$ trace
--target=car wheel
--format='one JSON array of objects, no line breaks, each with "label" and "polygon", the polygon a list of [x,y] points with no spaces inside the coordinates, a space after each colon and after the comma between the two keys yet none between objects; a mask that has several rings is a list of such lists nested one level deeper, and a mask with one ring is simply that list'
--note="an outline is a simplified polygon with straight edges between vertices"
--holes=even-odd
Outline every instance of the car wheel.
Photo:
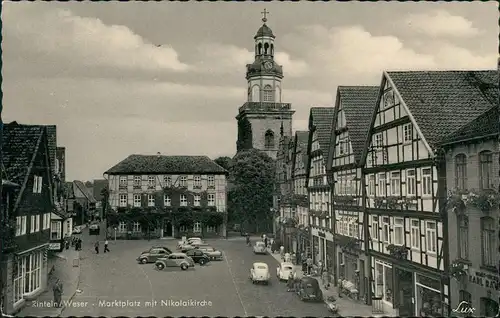
[{"label": "car wheel", "polygon": [[165,265],[161,263],[157,263],[159,264],[156,264],[157,269],[159,270],[163,270],[165,267]]},{"label": "car wheel", "polygon": [[181,264],[181,266],[180,266],[182,270],[187,270],[188,269],[188,265],[186,264]]},{"label": "car wheel", "polygon": [[202,267],[206,262],[205,259],[200,259],[199,263]]},{"label": "car wheel", "polygon": [[140,258],[140,262],[143,264],[147,264],[148,263],[148,259],[146,258],[142,258],[141,260]]}]

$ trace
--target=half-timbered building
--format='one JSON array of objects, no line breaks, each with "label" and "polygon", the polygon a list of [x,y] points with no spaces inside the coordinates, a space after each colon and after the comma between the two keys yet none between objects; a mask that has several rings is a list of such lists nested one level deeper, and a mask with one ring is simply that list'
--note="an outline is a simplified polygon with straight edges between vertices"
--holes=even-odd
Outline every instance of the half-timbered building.
[{"label": "half-timbered building", "polygon": [[325,268],[331,272],[331,268],[333,264],[333,242],[332,215],[330,209],[330,199],[331,195],[326,172],[326,162],[329,150],[331,130],[334,111],[334,107],[314,107],[310,109],[309,122],[309,130],[307,156],[308,162],[306,172],[307,187],[309,202],[309,206],[312,248],[312,254],[313,260],[317,263],[321,260]]},{"label": "half-timbered building", "polygon": [[450,313],[449,300],[450,294],[448,272],[450,263],[448,253],[446,205],[447,201],[446,168],[444,152],[439,146],[441,139],[462,127],[472,118],[478,117],[487,110],[485,105],[477,102],[482,90],[488,85],[484,81],[491,79],[492,72],[458,71],[423,72],[384,72],[376,107],[373,112],[370,130],[363,156],[365,185],[367,194],[365,210],[368,214],[369,244],[368,252],[371,257],[371,290],[375,298],[381,298],[385,310],[394,309],[402,316],[446,316]]},{"label": "half-timbered building", "polygon": [[375,106],[379,91],[379,86],[340,86],[337,91],[336,102],[329,153],[327,163],[327,171],[332,191],[333,228],[335,229],[334,242],[334,283],[339,282],[345,288],[349,289],[361,299],[368,302],[368,279],[371,266],[365,252],[366,246],[364,238],[366,237],[364,223],[363,202],[362,171],[360,163],[367,137],[372,113]]}]

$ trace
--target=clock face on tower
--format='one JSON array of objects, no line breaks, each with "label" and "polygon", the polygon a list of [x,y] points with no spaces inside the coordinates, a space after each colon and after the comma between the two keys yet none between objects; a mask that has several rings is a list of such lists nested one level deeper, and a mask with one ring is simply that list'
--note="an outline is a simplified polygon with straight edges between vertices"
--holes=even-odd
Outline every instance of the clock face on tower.
[{"label": "clock face on tower", "polygon": [[270,70],[273,68],[273,63],[272,63],[268,61],[269,62],[265,62],[264,65],[265,70],[269,71]]}]

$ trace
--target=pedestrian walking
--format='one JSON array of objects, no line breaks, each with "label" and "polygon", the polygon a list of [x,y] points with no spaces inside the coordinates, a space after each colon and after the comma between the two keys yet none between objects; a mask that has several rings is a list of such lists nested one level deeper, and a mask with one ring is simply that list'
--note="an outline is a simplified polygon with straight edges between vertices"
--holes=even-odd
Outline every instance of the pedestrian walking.
[{"label": "pedestrian walking", "polygon": [[111,251],[109,249],[108,246],[109,243],[107,239],[104,244],[104,253],[109,252]]},{"label": "pedestrian walking", "polygon": [[95,248],[96,255],[97,254],[99,254],[99,241],[96,241],[94,246]]},{"label": "pedestrian walking", "polygon": [[310,275],[311,273],[312,268],[313,264],[313,261],[311,255],[308,255],[308,257],[306,261],[307,267],[307,274]]},{"label": "pedestrian walking", "polygon": [[61,299],[63,291],[63,286],[59,278],[57,280],[53,287],[54,305],[54,307],[61,307]]},{"label": "pedestrian walking", "polygon": [[287,282],[287,291],[289,292],[294,291],[294,286],[295,280],[293,272],[290,272]]},{"label": "pedestrian walking", "polygon": [[280,255],[282,260],[284,260],[285,253],[285,249],[283,245],[281,245],[280,248]]},{"label": "pedestrian walking", "polygon": [[264,239],[264,244],[267,251],[268,245],[268,240],[266,236]]}]

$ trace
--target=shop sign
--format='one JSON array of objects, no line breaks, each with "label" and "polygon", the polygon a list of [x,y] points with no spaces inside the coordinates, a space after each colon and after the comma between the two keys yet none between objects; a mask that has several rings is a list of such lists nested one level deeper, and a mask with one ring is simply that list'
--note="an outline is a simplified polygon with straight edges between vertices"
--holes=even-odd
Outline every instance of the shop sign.
[{"label": "shop sign", "polygon": [[49,250],[60,250],[61,248],[61,243],[59,242],[57,243],[49,243]]},{"label": "shop sign", "polygon": [[469,275],[469,282],[479,285],[479,286],[500,291],[500,280],[498,276],[481,272],[476,272],[473,274]]}]

